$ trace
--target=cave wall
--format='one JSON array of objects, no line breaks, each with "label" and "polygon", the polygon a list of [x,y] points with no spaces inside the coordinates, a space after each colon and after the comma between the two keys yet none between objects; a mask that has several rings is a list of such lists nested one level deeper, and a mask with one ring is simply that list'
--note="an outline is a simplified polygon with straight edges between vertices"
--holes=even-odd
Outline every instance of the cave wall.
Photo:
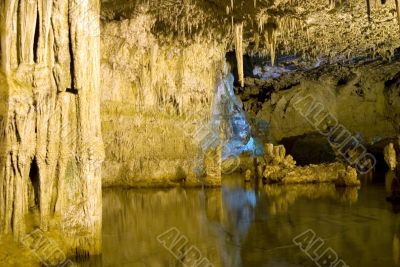
[{"label": "cave wall", "polygon": [[33,230],[39,228],[47,234],[47,231],[58,232],[66,245],[66,255],[75,254],[84,255],[101,253],[101,164],[104,156],[100,120],[100,96],[99,92],[100,70],[100,50],[99,27],[100,0],[37,0],[29,1],[1,0],[0,5],[1,66],[0,85],[2,98],[0,107],[1,125],[0,190],[0,234],[13,234],[15,241],[20,241]]},{"label": "cave wall", "polygon": [[[299,154],[298,160],[305,163],[310,162],[318,162],[317,158],[329,160],[329,153],[333,153],[325,136],[321,135],[318,131],[296,107],[296,102],[303,97],[312,96],[315,103],[319,103],[325,113],[329,114],[361,141],[369,149],[382,153],[384,145],[395,138],[398,133],[398,111],[396,107],[398,89],[393,89],[396,83],[395,78],[400,70],[400,64],[396,62],[390,62],[379,60],[375,60],[352,65],[348,64],[328,66],[323,66],[308,70],[299,70],[291,73],[287,73],[275,79],[263,80],[252,78],[246,79],[246,87],[239,92],[246,111],[254,117],[269,121],[268,131],[261,137],[274,142],[283,142],[298,151],[288,151],[292,154]],[[308,158],[303,160],[301,155],[314,155],[315,159]],[[316,144],[321,148],[326,147],[325,152],[312,147]]]},{"label": "cave wall", "polygon": [[389,115],[390,113],[390,118],[397,132],[397,140],[393,140],[394,147],[395,151],[395,155],[397,155],[397,159],[396,169],[396,176],[400,178],[400,71],[394,77],[388,80],[385,84],[385,88],[386,110]]},{"label": "cave wall", "polygon": [[[115,20],[102,23],[101,98],[102,126],[105,143],[106,159],[103,165],[103,185],[146,186],[170,186],[184,181],[193,185],[199,184],[196,178],[199,174],[193,173],[195,169],[204,169],[204,154],[200,148],[201,130],[206,125],[210,118],[214,94],[225,61],[224,46],[211,39],[203,39],[185,44],[175,40],[168,36],[158,35],[152,31],[156,19],[150,13],[140,12],[136,16],[120,21]],[[205,180],[206,184],[214,184],[212,180]]]},{"label": "cave wall", "polygon": [[[199,152],[199,147],[193,137],[196,121],[189,118],[192,111],[202,118],[206,118],[209,113],[213,91],[219,76],[225,52],[235,53],[237,80],[243,81],[242,55],[266,57],[273,64],[279,65],[278,58],[283,55],[296,57],[294,64],[298,66],[313,65],[315,61],[330,64],[356,61],[360,58],[381,57],[388,60],[394,58],[396,49],[399,45],[397,16],[394,1],[383,3],[377,2],[367,11],[365,1],[289,1],[215,1],[211,0],[177,1],[138,1],[107,0],[102,3],[102,126],[106,142],[106,157],[103,185],[147,186],[152,185],[166,186],[178,183],[191,175],[192,165],[198,165],[195,159]],[[246,105],[264,105],[262,112],[257,111],[259,118],[271,120],[270,131],[272,137],[263,141],[278,140],[311,132],[315,130],[286,107],[296,88],[326,88],[317,91],[328,108],[352,131],[358,131],[368,143],[393,134],[393,128],[387,119],[382,119],[382,83],[378,89],[353,88],[348,84],[337,84],[328,77],[326,69],[325,76],[320,78],[304,76],[304,82],[290,85],[291,90],[275,93],[268,104],[263,102],[265,91],[255,95]],[[357,116],[350,107],[355,104],[358,111],[369,116],[375,124],[363,122],[364,117]],[[370,84],[374,83],[360,68],[356,74]],[[286,101],[280,98],[285,94],[290,98]],[[354,81],[354,87],[364,87]]]}]

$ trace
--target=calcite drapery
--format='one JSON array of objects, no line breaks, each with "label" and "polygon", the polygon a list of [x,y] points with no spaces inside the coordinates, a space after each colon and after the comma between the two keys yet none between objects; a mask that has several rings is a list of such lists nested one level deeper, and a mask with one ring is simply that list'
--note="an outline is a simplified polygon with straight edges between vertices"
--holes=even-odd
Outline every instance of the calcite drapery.
[{"label": "calcite drapery", "polygon": [[40,211],[40,225],[34,226],[46,230],[60,230],[66,238],[65,242],[69,249],[68,254],[97,254],[101,252],[101,184],[100,167],[104,155],[100,127],[99,92],[100,42],[98,33],[100,5],[100,0],[33,0],[29,1],[1,0],[1,77],[0,81],[2,98],[1,110],[0,213],[0,233],[7,234],[12,232],[16,241],[21,240],[30,229],[24,218],[31,212],[30,208]]}]

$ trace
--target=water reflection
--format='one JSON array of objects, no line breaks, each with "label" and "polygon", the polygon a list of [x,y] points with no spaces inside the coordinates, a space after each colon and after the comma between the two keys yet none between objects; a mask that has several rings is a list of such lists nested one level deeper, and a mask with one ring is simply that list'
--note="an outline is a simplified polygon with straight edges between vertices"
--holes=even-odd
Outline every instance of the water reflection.
[{"label": "water reflection", "polygon": [[297,185],[289,185],[285,186],[277,185],[265,185],[263,188],[270,204],[269,209],[270,214],[284,213],[288,212],[289,206],[294,203],[297,199],[301,198],[311,200],[318,201],[318,199],[327,198],[350,204],[357,202],[358,196],[358,187],[337,187],[333,184],[299,184]]},{"label": "water reflection", "polygon": [[[397,215],[392,212],[390,204],[385,201],[386,194],[384,185],[355,188],[336,188],[333,184],[280,186],[276,185],[256,186],[243,182],[243,177],[229,177],[224,179],[223,187],[205,190],[197,189],[137,190],[109,189],[104,191],[103,202],[103,253],[100,265],[98,260],[93,266],[184,266],[174,256],[157,241],[157,236],[174,226],[189,239],[181,252],[187,251],[190,246],[194,246],[216,266],[230,267],[243,266],[317,266],[292,243],[292,238],[310,228],[324,239],[327,246],[332,247],[349,266],[397,266],[400,261],[400,224]],[[82,266],[92,266],[89,261]]]},{"label": "water reflection", "polygon": [[[395,172],[389,169],[385,176],[385,187],[387,195],[386,200],[391,203],[393,211],[396,214],[400,212],[400,181],[398,177],[396,177]],[[400,266],[400,221],[399,217],[396,217],[395,226],[395,231],[393,237],[392,246],[393,260],[396,266]]]}]

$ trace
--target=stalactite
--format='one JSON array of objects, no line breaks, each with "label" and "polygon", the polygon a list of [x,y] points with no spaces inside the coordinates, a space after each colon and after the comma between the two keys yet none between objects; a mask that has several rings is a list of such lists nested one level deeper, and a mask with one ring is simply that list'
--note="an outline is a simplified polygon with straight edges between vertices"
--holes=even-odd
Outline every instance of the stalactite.
[{"label": "stalactite", "polygon": [[235,48],[237,64],[238,73],[239,81],[242,87],[244,87],[244,78],[243,59],[243,23],[240,23],[235,25]]},{"label": "stalactite", "polygon": [[269,51],[271,58],[271,65],[273,66],[275,65],[276,49],[277,38],[276,33],[277,27],[276,23],[271,21],[267,23],[267,25],[265,35],[266,40],[269,47]]},{"label": "stalactite", "polygon": [[366,0],[367,8],[367,13],[369,22],[371,19],[371,9],[370,0]]}]

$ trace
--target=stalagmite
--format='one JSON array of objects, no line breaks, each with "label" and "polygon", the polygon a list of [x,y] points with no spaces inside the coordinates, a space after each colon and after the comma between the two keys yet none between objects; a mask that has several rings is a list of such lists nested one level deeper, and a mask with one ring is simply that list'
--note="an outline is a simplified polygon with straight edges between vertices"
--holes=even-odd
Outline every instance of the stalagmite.
[{"label": "stalagmite", "polygon": [[243,59],[243,39],[242,41],[243,35],[243,23],[241,23],[235,25],[235,48],[237,64],[238,71],[239,81],[242,87],[244,87],[244,78]]}]

